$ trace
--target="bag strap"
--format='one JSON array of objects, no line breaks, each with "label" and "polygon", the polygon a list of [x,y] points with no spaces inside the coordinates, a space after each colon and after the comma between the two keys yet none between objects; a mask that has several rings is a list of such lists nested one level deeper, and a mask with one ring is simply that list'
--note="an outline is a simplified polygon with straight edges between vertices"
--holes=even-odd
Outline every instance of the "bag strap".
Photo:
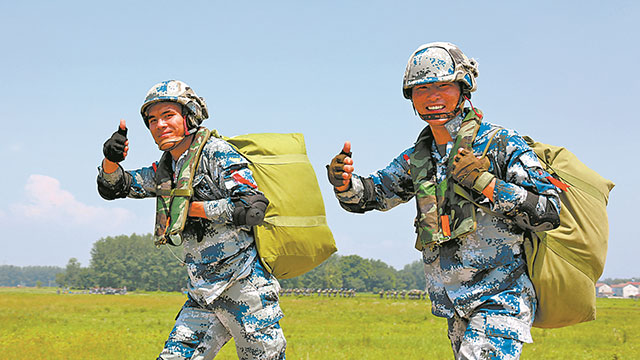
[{"label": "bag strap", "polygon": [[156,188],[156,223],[154,231],[155,245],[168,244],[176,246],[182,245],[182,232],[186,223],[191,199],[194,193],[192,183],[199,164],[201,153],[210,136],[210,131],[202,126],[198,131],[186,154],[186,160],[180,169],[176,169],[177,179],[174,186],[171,180],[173,176],[170,170],[170,156],[168,152],[163,155],[157,171]]},{"label": "bag strap", "polygon": [[[487,213],[494,216],[504,218],[508,218],[508,217],[492,210],[488,207],[480,204],[474,200],[472,195],[465,189],[458,184],[456,182],[454,185],[454,192],[475,205]],[[494,138],[497,134],[502,128],[497,128],[490,137],[486,144],[481,157],[485,157],[487,153]]]}]

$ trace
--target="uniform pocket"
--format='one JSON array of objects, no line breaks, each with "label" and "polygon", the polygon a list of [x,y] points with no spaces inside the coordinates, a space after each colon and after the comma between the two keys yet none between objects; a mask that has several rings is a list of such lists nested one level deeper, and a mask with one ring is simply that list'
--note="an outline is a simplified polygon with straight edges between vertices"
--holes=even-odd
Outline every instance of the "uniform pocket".
[{"label": "uniform pocket", "polygon": [[242,320],[244,328],[247,333],[257,332],[261,330],[274,324],[285,316],[277,303],[276,304],[263,308],[245,316],[244,316]]},{"label": "uniform pocket", "polygon": [[502,337],[516,340],[527,343],[531,343],[533,342],[530,331],[531,325],[517,318],[503,315],[486,315],[485,320],[485,334],[488,336]]},{"label": "uniform pocket", "polygon": [[271,325],[279,321],[284,315],[279,305],[279,297],[278,295],[280,288],[278,281],[269,273],[262,266],[256,258],[253,271],[247,279],[250,286],[246,289],[251,289],[251,294],[242,294],[253,299],[251,303],[256,304],[250,308],[251,313],[245,316],[243,320],[243,324],[247,332],[251,332],[258,331]]}]

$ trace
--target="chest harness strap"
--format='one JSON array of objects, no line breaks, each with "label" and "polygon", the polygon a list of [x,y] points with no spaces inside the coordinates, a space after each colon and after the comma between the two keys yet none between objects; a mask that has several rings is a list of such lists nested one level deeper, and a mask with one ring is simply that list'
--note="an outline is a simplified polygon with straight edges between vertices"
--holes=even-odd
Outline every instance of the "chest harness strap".
[{"label": "chest harness strap", "polygon": [[181,245],[183,241],[181,235],[187,219],[190,201],[193,195],[193,180],[200,158],[202,150],[210,135],[210,130],[200,127],[187,151],[186,158],[178,172],[177,179],[173,182],[172,157],[168,151],[164,152],[158,164],[156,172],[156,217],[154,235],[154,242],[157,246],[169,243],[175,246]]},{"label": "chest harness strap", "polygon": [[436,166],[431,154],[432,143],[434,139],[430,127],[426,127],[419,136],[410,159],[410,171],[416,194],[417,216],[414,223],[416,228],[417,236],[415,247],[419,250],[429,246],[436,246],[445,242],[468,234],[476,230],[477,225],[475,205],[454,192],[454,181],[450,178],[454,156],[460,147],[472,150],[472,144],[482,120],[473,112],[468,112],[462,123],[449,155],[445,179],[439,183],[436,178]]}]

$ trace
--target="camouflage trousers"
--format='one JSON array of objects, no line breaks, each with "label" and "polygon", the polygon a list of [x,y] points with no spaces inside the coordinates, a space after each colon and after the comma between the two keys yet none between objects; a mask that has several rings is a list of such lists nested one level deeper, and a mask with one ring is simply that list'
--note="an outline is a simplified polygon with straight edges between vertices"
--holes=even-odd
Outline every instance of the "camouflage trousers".
[{"label": "camouflage trousers", "polygon": [[448,319],[448,334],[456,360],[469,359],[501,359],[512,360],[519,359],[524,343],[532,342],[530,330],[535,312],[536,302],[530,281],[525,273],[518,280],[513,288],[493,296],[472,312],[469,317],[461,317],[457,314],[452,318]]},{"label": "camouflage trousers", "polygon": [[190,297],[183,306],[176,319],[176,323],[158,359],[169,360],[195,359],[204,360],[213,359],[222,347],[233,337],[236,345],[236,351],[239,359],[285,359],[286,340],[278,321],[283,317],[278,300],[279,285],[276,279],[271,276],[256,259],[250,275],[237,281],[224,291],[212,304],[202,305]]}]

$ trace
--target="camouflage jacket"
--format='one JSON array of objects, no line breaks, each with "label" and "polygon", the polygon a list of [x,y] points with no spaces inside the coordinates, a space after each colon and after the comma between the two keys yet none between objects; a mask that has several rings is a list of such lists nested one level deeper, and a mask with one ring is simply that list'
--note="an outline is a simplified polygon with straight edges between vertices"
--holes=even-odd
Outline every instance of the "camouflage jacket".
[{"label": "camouflage jacket", "polygon": [[[193,298],[203,302],[211,303],[233,282],[248,275],[252,261],[257,261],[257,254],[252,233],[249,227],[241,227],[231,224],[234,207],[231,196],[258,192],[256,183],[248,166],[247,160],[222,139],[211,137],[203,148],[199,165],[193,180],[194,201],[204,201],[204,208],[207,219],[188,217],[182,236],[184,240],[183,247],[184,257],[189,277],[189,291]],[[100,168],[98,186],[122,187],[121,191],[129,198],[144,198],[155,197],[156,182],[155,178],[157,162],[152,166],[124,172],[121,168],[111,174],[105,174]],[[186,151],[173,165],[173,169],[179,169],[186,158]]]},{"label": "camouflage jacket", "polygon": [[[477,231],[437,246],[427,247],[422,250],[428,289],[434,315],[451,318],[456,311],[460,316],[468,315],[478,306],[490,298],[513,288],[517,279],[525,273],[526,267],[522,245],[523,239],[522,231],[510,220],[492,216],[477,208]],[[491,135],[496,132],[487,153],[491,163],[489,171],[497,177],[494,193],[494,202],[484,199],[484,203],[496,212],[509,215],[525,200],[527,190],[539,195],[537,211],[544,211],[549,200],[559,213],[560,205],[558,190],[545,178],[550,175],[543,170],[535,154],[516,132],[482,121],[472,147],[475,155],[480,157]],[[335,194],[342,207],[350,212],[361,212],[372,210],[386,211],[413,198],[415,193],[414,186],[409,170],[409,160],[415,148],[411,147],[404,151],[385,168],[365,177],[354,174],[350,190]],[[441,156],[434,145],[431,153],[436,166],[436,176],[438,181],[444,180],[449,152],[453,144],[449,142],[445,156]],[[446,125],[454,140],[462,120],[461,115]],[[515,291],[532,291],[532,288]]]}]

